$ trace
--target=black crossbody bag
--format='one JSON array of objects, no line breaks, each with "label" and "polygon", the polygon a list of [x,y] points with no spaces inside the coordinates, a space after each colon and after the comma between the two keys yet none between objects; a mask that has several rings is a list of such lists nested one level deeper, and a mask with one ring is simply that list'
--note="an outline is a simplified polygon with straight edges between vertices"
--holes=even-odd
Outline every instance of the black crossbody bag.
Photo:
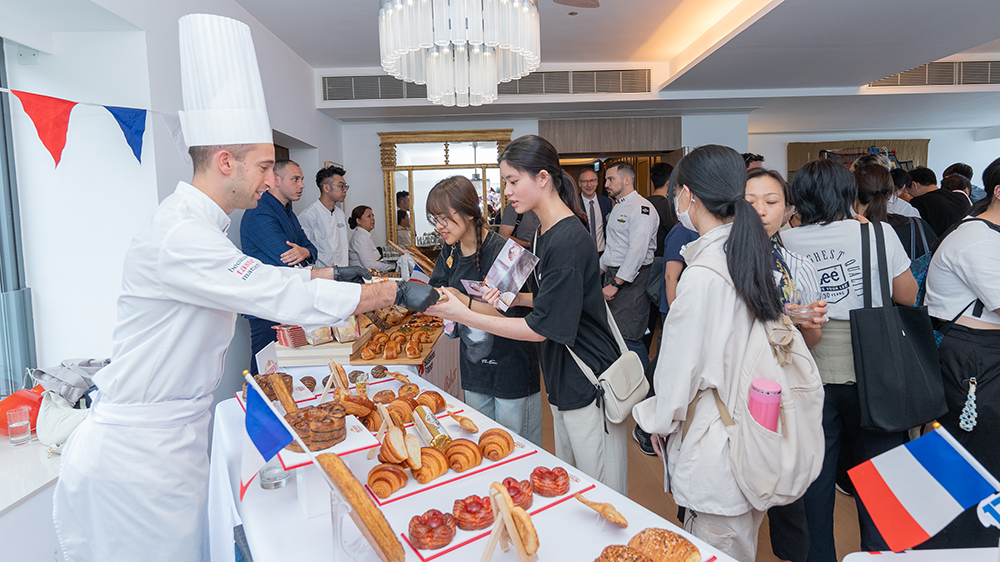
[{"label": "black crossbody bag", "polygon": [[862,428],[891,432],[905,431],[931,421],[945,414],[948,410],[933,327],[926,307],[896,307],[891,300],[885,242],[881,223],[873,223],[876,243],[883,306],[876,308],[872,306],[872,281],[869,224],[861,224],[864,308],[849,311],[854,361],[860,404],[860,421]]}]

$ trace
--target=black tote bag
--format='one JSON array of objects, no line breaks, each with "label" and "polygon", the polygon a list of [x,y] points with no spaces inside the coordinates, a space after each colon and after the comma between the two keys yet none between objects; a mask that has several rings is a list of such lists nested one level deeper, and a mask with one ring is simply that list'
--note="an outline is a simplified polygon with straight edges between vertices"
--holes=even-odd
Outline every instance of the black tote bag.
[{"label": "black tote bag", "polygon": [[872,281],[869,224],[861,224],[864,308],[849,311],[853,352],[860,405],[860,423],[863,428],[892,432],[905,431],[931,421],[945,414],[947,409],[937,347],[930,318],[925,307],[894,306],[890,296],[889,278],[884,237],[881,222],[874,225],[883,306],[876,308],[872,306]]}]

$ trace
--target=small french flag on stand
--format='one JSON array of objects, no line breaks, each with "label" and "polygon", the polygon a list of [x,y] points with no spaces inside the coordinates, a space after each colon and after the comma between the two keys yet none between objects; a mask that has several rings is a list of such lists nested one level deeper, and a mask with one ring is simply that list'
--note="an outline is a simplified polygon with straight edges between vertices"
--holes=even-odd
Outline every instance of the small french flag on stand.
[{"label": "small french flag on stand", "polygon": [[259,471],[265,464],[294,439],[284,423],[279,419],[253,379],[248,376],[245,419],[246,433],[244,439],[241,469],[240,498],[241,502],[249,486]]},{"label": "small french flag on stand", "polygon": [[935,423],[935,429],[919,438],[875,457],[849,470],[848,474],[873,521],[890,548],[895,552],[906,550],[922,543],[939,532],[964,511],[1000,490],[1000,483],[940,425]]},{"label": "small french flag on stand", "polygon": [[410,280],[424,283],[428,283],[430,279],[426,272],[417,264],[414,264],[413,270],[410,276]]}]

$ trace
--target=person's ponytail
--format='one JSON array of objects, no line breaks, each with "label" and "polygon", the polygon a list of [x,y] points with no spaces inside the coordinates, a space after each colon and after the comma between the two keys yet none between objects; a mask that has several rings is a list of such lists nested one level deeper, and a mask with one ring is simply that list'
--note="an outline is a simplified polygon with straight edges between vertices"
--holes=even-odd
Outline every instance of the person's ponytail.
[{"label": "person's ponytail", "polygon": [[719,219],[733,218],[730,234],[725,246],[728,268],[736,292],[753,316],[762,321],[777,321],[782,313],[781,299],[773,275],[774,263],[771,243],[758,214],[745,198],[746,171],[742,156],[731,148],[717,145],[707,145],[695,149],[678,163],[671,180],[675,192],[686,186],[699,199],[706,210]]},{"label": "person's ponytail", "polygon": [[554,184],[561,199],[577,218],[579,218],[585,226],[589,227],[587,218],[582,209],[579,198],[576,192],[575,184],[570,176],[563,171],[561,171],[558,177],[553,180]]}]

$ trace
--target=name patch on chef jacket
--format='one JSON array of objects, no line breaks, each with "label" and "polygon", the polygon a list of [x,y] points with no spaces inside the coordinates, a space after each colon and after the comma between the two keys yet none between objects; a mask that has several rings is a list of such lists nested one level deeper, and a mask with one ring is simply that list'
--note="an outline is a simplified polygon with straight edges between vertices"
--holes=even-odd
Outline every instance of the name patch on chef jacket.
[{"label": "name patch on chef jacket", "polygon": [[261,266],[261,262],[251,257],[243,255],[228,271],[240,277],[244,281],[248,279],[253,272]]},{"label": "name patch on chef jacket", "polygon": [[648,206],[641,206],[641,214],[645,215],[649,215],[650,214],[650,210]]},{"label": "name patch on chef jacket", "polygon": [[626,218],[621,216],[617,218],[617,220],[618,222],[623,224],[626,223]]}]

